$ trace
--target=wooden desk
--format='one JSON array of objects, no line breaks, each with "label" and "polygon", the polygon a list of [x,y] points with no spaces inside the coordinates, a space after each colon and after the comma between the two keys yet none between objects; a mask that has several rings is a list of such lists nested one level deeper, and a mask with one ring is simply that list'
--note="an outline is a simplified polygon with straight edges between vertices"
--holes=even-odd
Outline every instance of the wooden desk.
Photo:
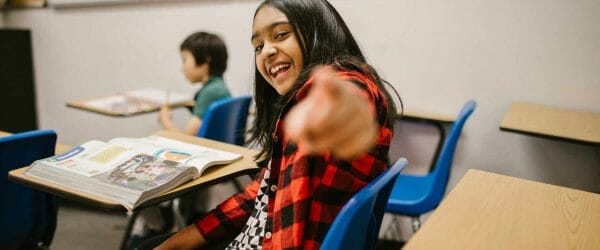
[{"label": "wooden desk", "polygon": [[[130,113],[116,112],[110,110],[98,108],[93,107],[86,104],[87,100],[73,100],[67,102],[65,106],[93,112],[105,115],[119,117],[125,117],[129,116],[149,113],[158,111],[161,108],[158,106]],[[194,101],[192,100],[178,103],[173,103],[169,105],[171,108],[186,107],[194,107]]]},{"label": "wooden desk", "polygon": [[141,114],[158,111],[165,102],[168,102],[170,107],[194,107],[194,100],[185,93],[156,88],[145,88],[123,92],[103,97],[79,100],[72,100],[67,102],[67,106],[111,116],[128,116]]},{"label": "wooden desk", "polygon": [[501,130],[527,134],[587,144],[600,145],[600,114],[591,112],[573,110],[519,102],[511,105],[504,118],[500,126]]},{"label": "wooden desk", "polygon": [[431,112],[426,112],[411,110],[405,110],[402,117],[403,118],[410,120],[416,120],[427,121],[450,124],[454,122],[456,117],[451,116],[447,115],[430,113]]},{"label": "wooden desk", "polygon": [[58,143],[57,142],[55,150],[55,154],[60,154],[64,153],[68,151],[72,148],[72,146],[64,144]]},{"label": "wooden desk", "polygon": [[[215,166],[208,169],[198,178],[164,194],[157,198],[150,200],[143,205],[137,208],[138,209],[172,199],[192,190],[227,179],[237,176],[254,173],[258,170],[253,160],[254,155],[258,152],[247,148],[192,136],[188,136],[166,131],[159,131],[156,135],[213,148],[241,154],[243,158],[230,164],[221,166]],[[120,204],[93,195],[76,192],[63,185],[53,184],[37,178],[25,175],[26,167],[9,171],[9,179],[16,182],[53,194],[71,199],[88,203],[102,208],[108,210],[125,210]]]},{"label": "wooden desk", "polygon": [[404,249],[545,249],[600,249],[600,195],[587,192],[476,170],[469,170],[416,234],[407,243]]}]

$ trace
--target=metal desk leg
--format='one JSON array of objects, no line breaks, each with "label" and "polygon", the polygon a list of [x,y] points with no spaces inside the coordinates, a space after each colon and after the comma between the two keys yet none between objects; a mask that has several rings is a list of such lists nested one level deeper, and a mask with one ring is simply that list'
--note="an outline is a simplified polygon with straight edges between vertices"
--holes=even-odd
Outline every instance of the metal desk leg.
[{"label": "metal desk leg", "polygon": [[438,128],[439,134],[439,138],[438,143],[436,147],[434,155],[430,165],[429,172],[431,172],[434,170],[437,163],[439,159],[439,155],[444,144],[446,137],[446,133],[444,127],[441,123],[437,122],[433,122],[432,124],[436,127]]},{"label": "metal desk leg", "polygon": [[439,133],[439,138],[431,163],[429,170],[429,172],[433,171],[434,170],[437,163],[439,157],[439,153],[440,153],[446,138],[446,132],[444,128],[444,126],[442,122],[426,119],[411,117],[403,117],[401,121],[415,122],[422,123],[433,126],[437,128]]},{"label": "metal desk leg", "polygon": [[122,250],[126,250],[127,248],[127,244],[131,235],[131,232],[136,219],[139,213],[138,211],[133,211],[129,217],[128,219],[128,223],[122,240],[121,243],[120,249]]}]

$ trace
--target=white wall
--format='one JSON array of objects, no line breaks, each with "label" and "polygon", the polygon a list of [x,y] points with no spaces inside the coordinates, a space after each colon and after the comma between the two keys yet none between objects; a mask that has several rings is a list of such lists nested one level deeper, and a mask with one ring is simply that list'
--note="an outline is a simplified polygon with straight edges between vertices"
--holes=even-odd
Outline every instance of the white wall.
[{"label": "white wall", "polygon": [[[466,99],[475,98],[479,106],[465,127],[456,155],[450,186],[454,185],[468,169],[475,168],[600,193],[600,148],[537,138],[499,131],[498,127],[509,104],[513,101],[526,101],[562,107],[600,112],[600,3],[595,0],[502,1],[382,0],[367,1],[351,0],[332,0],[349,25],[371,61],[400,92],[408,108],[445,114],[456,114]],[[155,114],[128,118],[112,118],[64,107],[67,100],[110,94],[118,91],[150,85],[185,90],[189,88],[179,69],[178,45],[187,34],[200,29],[217,32],[223,36],[229,47],[231,58],[225,78],[235,94],[251,94],[252,54],[249,42],[252,14],[259,1],[207,1],[139,4],[84,8],[15,10],[6,14],[7,26],[32,28],[40,127],[57,129],[60,141],[71,145],[93,138],[105,139],[120,135],[141,136],[159,129]],[[179,111],[177,119],[185,119],[185,111]]]}]

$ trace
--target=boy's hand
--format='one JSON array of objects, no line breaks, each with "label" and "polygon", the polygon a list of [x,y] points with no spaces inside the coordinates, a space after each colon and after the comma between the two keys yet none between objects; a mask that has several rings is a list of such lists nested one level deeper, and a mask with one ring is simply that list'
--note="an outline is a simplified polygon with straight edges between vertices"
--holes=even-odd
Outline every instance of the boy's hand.
[{"label": "boy's hand", "polygon": [[171,122],[171,110],[169,106],[168,105],[164,105],[160,108],[159,117],[159,121],[163,127],[166,127],[168,123],[169,125]]},{"label": "boy's hand", "polygon": [[370,150],[375,143],[378,132],[378,125],[367,101],[359,88],[352,83],[338,78],[336,72],[330,67],[323,67],[314,71],[315,77],[312,88],[306,98],[296,105],[290,112],[285,120],[284,128],[290,139],[298,143],[299,147],[303,147],[310,152],[318,152],[330,151],[336,156],[343,159],[351,159]]}]

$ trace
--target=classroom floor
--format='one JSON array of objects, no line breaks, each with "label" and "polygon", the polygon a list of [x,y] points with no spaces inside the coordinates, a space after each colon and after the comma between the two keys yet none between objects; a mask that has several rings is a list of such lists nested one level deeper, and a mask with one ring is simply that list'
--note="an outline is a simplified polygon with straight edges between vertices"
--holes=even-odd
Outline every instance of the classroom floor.
[{"label": "classroom floor", "polygon": [[110,212],[79,204],[64,200],[61,200],[61,205],[59,211],[57,222],[57,227],[51,247],[51,249],[59,250],[64,249],[71,249],[75,250],[80,249],[90,250],[97,249],[119,249],[121,241],[123,237],[127,223],[127,218],[125,212]]}]

